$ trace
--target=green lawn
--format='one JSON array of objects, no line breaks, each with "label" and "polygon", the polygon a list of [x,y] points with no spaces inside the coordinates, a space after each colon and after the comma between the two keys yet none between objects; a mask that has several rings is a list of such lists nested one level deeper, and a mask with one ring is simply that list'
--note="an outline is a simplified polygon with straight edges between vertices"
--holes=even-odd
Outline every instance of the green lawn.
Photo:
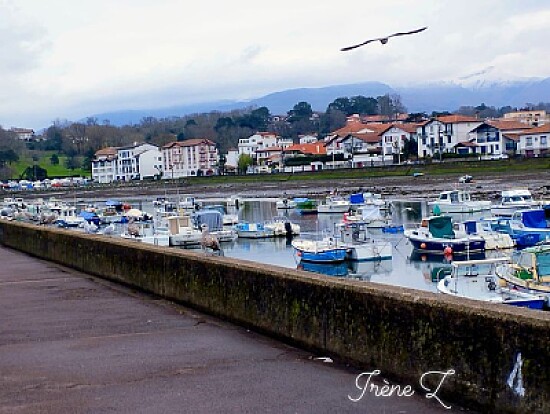
[{"label": "green lawn", "polygon": [[[59,165],[52,165],[50,161],[53,152],[41,152],[40,157],[37,163],[40,167],[46,169],[49,177],[51,178],[58,177],[83,176],[90,176],[91,173],[80,168],[73,170],[71,170],[65,167],[66,157],[58,154],[59,160]],[[32,166],[34,163],[32,157],[22,158],[16,163],[12,163],[12,167],[14,170],[14,179],[18,179],[28,166]]]}]

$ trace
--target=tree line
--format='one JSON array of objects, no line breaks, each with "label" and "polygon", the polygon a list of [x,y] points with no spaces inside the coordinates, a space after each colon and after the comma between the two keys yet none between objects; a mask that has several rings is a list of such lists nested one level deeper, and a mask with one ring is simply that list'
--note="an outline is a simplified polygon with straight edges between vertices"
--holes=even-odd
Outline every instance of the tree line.
[{"label": "tree line", "polygon": [[[226,153],[229,148],[237,147],[239,139],[248,137],[259,131],[273,132],[285,138],[296,140],[299,135],[310,134],[320,138],[345,125],[347,117],[353,114],[366,115],[385,115],[390,119],[398,114],[407,112],[399,95],[386,95],[367,97],[360,95],[348,97],[339,97],[329,104],[324,112],[314,112],[310,104],[304,101],[297,103],[282,116],[274,116],[267,107],[247,108],[225,112],[216,111],[164,118],[144,117],[136,125],[112,126],[108,120],[99,121],[96,117],[89,117],[79,123],[56,119],[43,133],[44,140],[26,143],[20,141],[10,132],[0,127],[0,176],[5,177],[10,165],[22,158],[28,158],[45,151],[51,151],[64,157],[67,169],[83,168],[90,171],[92,158],[97,150],[108,147],[118,147],[144,142],[161,146],[170,142],[196,138],[207,138],[218,144],[221,153]],[[483,104],[474,107],[462,106],[457,112],[466,115],[477,115],[481,118],[498,116],[516,109],[511,107],[495,108]],[[430,117],[425,113],[409,114],[409,121],[418,121]],[[528,109],[550,109],[550,104],[540,103],[537,105],[527,104]],[[433,112],[432,116],[443,114]]]}]

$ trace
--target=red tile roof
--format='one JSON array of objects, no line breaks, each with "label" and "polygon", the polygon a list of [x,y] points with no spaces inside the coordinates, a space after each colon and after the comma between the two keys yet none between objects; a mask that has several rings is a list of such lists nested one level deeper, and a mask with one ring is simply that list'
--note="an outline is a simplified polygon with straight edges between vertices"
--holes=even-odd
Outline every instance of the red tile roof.
[{"label": "red tile roof", "polygon": [[185,147],[198,146],[203,144],[211,146],[215,146],[216,144],[212,141],[208,139],[204,138],[199,138],[197,139],[192,139],[181,141],[175,141],[167,144],[162,147],[167,149],[176,146]]},{"label": "red tile roof", "polygon": [[111,155],[113,156],[117,154],[117,148],[115,147],[107,147],[96,151],[95,155],[96,157],[103,156],[107,156]]},{"label": "red tile roof", "polygon": [[295,144],[284,149],[284,153],[293,152],[300,152],[304,154],[319,155],[326,155],[326,148],[324,144],[320,142],[317,143]]},{"label": "red tile roof", "polygon": [[481,120],[477,118],[473,117],[466,116],[460,115],[445,115],[447,116],[442,116],[435,118],[439,121],[445,123],[466,123],[477,122],[481,122]]},{"label": "red tile roof", "polygon": [[544,133],[550,133],[550,124],[544,124],[544,125],[527,130],[519,134],[523,136],[526,135],[532,135]]},{"label": "red tile roof", "polygon": [[524,130],[533,128],[529,125],[515,120],[487,120],[486,123],[502,131],[511,130]]}]

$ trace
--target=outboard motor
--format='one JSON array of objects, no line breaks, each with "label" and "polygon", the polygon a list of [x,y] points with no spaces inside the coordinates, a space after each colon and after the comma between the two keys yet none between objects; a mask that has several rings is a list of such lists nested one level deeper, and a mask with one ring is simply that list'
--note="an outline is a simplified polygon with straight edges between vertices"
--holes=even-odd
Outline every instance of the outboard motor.
[{"label": "outboard motor", "polygon": [[290,222],[286,221],[284,225],[286,237],[288,239],[292,239],[293,237],[292,227]]}]

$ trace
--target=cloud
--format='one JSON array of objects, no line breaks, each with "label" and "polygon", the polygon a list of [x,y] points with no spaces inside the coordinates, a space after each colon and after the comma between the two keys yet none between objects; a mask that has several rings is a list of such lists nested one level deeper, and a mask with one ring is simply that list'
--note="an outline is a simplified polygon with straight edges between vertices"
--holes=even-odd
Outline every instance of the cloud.
[{"label": "cloud", "polygon": [[[0,0],[0,123],[11,125],[16,122],[33,127],[44,119],[77,118],[109,110],[139,108],[224,99],[247,99],[284,89],[379,80],[396,86],[419,82],[456,79],[492,66],[494,70],[477,76],[502,76],[504,69],[509,76],[550,76],[550,61],[546,59],[550,46],[544,39],[549,38],[550,5],[543,1],[525,0],[520,3],[511,0],[461,1],[425,0],[419,3],[405,0],[329,2],[280,0],[261,4],[252,0],[234,0],[230,2],[183,2],[179,0],[99,0],[78,2],[73,0]],[[386,46],[378,43],[344,54],[339,49],[360,40],[424,26],[429,29],[419,35],[393,39]]]}]

